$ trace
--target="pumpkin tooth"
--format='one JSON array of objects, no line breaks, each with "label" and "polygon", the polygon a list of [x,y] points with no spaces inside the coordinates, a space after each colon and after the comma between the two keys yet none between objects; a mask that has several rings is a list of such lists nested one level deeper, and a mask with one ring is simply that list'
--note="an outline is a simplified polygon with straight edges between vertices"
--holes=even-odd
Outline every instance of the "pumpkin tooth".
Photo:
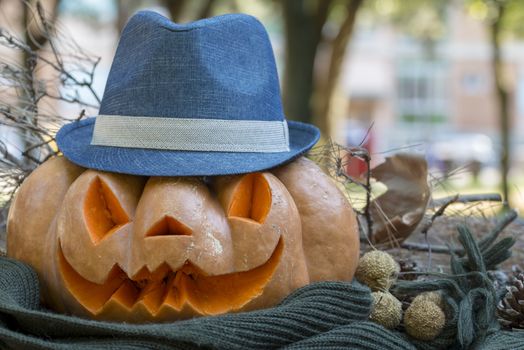
[{"label": "pumpkin tooth", "polygon": [[175,272],[169,279],[167,285],[166,292],[163,301],[163,305],[167,305],[172,308],[176,310],[180,310],[186,302],[187,298],[187,294],[180,284],[181,278],[183,278],[183,272]]},{"label": "pumpkin tooth", "polygon": [[134,284],[131,280],[125,280],[119,288],[110,298],[106,303],[106,304],[112,301],[118,302],[121,305],[125,307],[129,310],[131,310],[133,306],[137,301],[139,296],[140,291]]},{"label": "pumpkin tooth", "polygon": [[146,266],[142,267],[138,272],[131,277],[132,280],[140,284],[144,281],[154,280],[156,281],[164,279],[164,278],[174,271],[168,264],[164,263],[152,271]]},{"label": "pumpkin tooth", "polygon": [[70,291],[77,299],[81,299],[84,307],[94,314],[98,313],[108,301],[127,279],[124,272],[116,264],[111,270],[104,284],[99,284],[91,282],[79,275],[69,263],[65,257],[60,247],[58,250],[58,260],[60,265],[60,269],[66,285]]},{"label": "pumpkin tooth", "polygon": [[160,307],[166,293],[166,284],[159,281],[151,281],[141,292],[139,297],[136,303],[144,305],[152,315],[155,315]]}]

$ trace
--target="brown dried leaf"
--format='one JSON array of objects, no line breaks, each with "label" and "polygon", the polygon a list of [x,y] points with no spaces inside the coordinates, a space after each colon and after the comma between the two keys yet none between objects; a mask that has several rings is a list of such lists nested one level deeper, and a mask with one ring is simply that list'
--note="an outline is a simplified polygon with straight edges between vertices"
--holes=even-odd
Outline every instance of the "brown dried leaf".
[{"label": "brown dried leaf", "polygon": [[420,156],[407,154],[399,154],[392,157],[388,157],[385,162],[371,170],[372,177],[386,185],[388,190],[382,195],[372,200],[370,204],[370,212],[373,223],[373,232],[372,239],[373,243],[387,243],[393,246],[397,245],[409,237],[423,218],[430,196],[430,190],[427,179],[428,173],[426,160]]}]

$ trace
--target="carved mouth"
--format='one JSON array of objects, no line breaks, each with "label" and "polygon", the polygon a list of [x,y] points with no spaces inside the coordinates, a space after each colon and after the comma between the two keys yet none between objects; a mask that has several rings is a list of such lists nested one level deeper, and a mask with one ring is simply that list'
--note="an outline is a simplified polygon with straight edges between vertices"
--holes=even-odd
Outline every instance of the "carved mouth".
[{"label": "carved mouth", "polygon": [[214,315],[237,310],[260,295],[278,267],[282,254],[284,242],[281,238],[271,256],[264,264],[248,271],[212,276],[210,276],[188,261],[179,269],[174,271],[166,264],[161,265],[156,271],[151,272],[145,267],[134,276],[130,277],[116,264],[108,275],[106,281],[102,284],[93,283],[82,276],[70,265],[60,247],[58,252],[59,258],[59,269],[66,287],[78,302],[94,316],[104,313],[108,309],[116,307],[131,314],[145,311],[152,317],[164,312],[176,313],[189,306],[194,310],[194,314],[207,315]]}]

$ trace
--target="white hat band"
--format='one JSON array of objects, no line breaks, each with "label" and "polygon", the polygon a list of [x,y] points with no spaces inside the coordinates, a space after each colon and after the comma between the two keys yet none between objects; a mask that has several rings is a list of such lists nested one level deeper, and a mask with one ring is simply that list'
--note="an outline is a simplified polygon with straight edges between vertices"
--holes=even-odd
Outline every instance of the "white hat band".
[{"label": "white hat band", "polygon": [[286,121],[233,120],[148,117],[105,115],[98,115],[96,119],[91,145],[165,150],[196,151],[272,153],[289,151],[289,133]]}]

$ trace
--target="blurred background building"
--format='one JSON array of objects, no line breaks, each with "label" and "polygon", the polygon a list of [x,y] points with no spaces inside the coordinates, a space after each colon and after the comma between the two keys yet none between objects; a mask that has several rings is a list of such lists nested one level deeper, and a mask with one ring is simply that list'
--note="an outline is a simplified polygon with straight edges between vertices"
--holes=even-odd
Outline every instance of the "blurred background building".
[{"label": "blurred background building", "polygon": [[[430,160],[447,159],[464,164],[470,161],[477,161],[487,165],[496,165],[497,159],[496,147],[499,143],[499,120],[496,93],[491,60],[492,54],[486,27],[482,22],[469,15],[466,8],[451,4],[447,6],[445,19],[446,35],[427,47],[423,41],[415,39],[388,24],[374,26],[366,25],[357,26],[347,60],[342,88],[344,94],[350,102],[345,119],[351,125],[369,125],[374,122],[375,144],[376,150],[386,150],[409,144],[416,145],[423,144]],[[520,141],[524,135],[524,46],[521,40],[505,42],[504,62],[506,73],[511,79],[510,104],[515,152],[513,161],[520,163],[524,162],[523,153],[517,150],[524,146]]]}]

